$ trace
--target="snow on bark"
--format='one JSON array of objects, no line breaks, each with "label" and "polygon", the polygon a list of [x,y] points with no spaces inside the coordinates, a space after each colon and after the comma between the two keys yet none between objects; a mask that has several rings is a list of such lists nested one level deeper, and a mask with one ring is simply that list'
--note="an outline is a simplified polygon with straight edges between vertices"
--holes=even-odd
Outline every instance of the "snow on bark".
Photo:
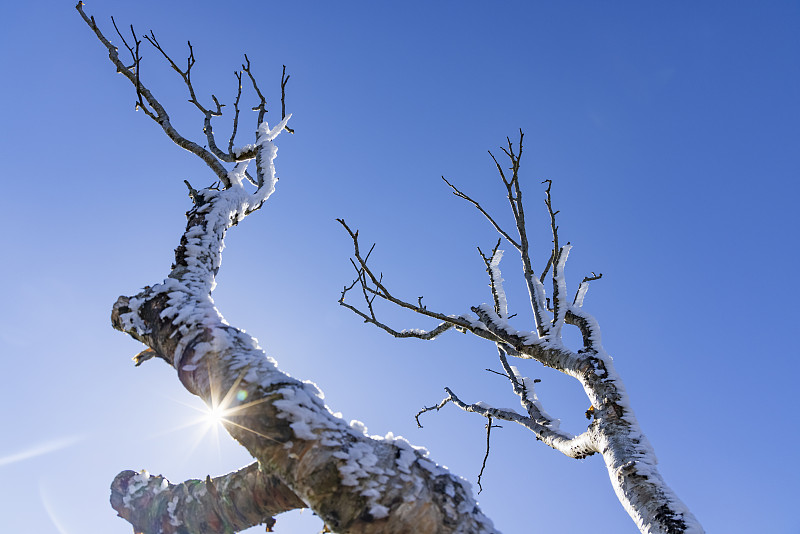
[{"label": "snow on bark", "polygon": [[562,329],[565,321],[566,313],[568,308],[566,286],[566,282],[564,274],[565,266],[572,246],[568,244],[561,248],[558,259],[553,265],[554,303],[554,316],[552,326],[548,333],[548,338],[553,342],[561,343],[562,333]]},{"label": "snow on bark", "polygon": [[[363,427],[348,424],[327,408],[317,387],[284,374],[273,359],[267,357],[254,338],[226,323],[211,299],[227,229],[260,206],[274,189],[274,137],[285,127],[285,121],[272,129],[263,124],[259,129],[263,185],[254,193],[248,193],[243,186],[244,167],[241,163],[229,174],[231,187],[220,191],[208,189],[197,192],[173,270],[162,283],[149,287],[134,297],[120,297],[111,316],[115,327],[144,342],[178,371],[179,378],[187,389],[210,405],[224,410],[223,425],[258,461],[264,471],[275,477],[337,532],[388,532],[495,533],[492,523],[479,511],[469,484],[428,459],[426,451],[410,446],[403,438],[367,436]],[[186,500],[162,501],[158,505],[161,530],[166,533],[179,531],[173,520],[181,517],[180,508]],[[127,476],[129,495],[141,493],[142,475]],[[129,511],[123,496],[122,508]],[[146,488],[157,487],[147,481]],[[151,489],[148,498],[156,498]]]},{"label": "snow on bark", "polygon": [[[358,234],[341,221],[353,240],[358,277],[350,286],[345,286],[340,303],[366,321],[398,337],[414,337],[427,340],[435,338],[424,330],[418,335],[405,335],[377,319],[373,300],[379,299],[442,322],[432,332],[442,332],[452,327],[488,340],[495,345],[506,377],[527,413],[520,413],[513,409],[497,408],[483,402],[465,403],[450,388],[445,388],[448,396],[438,404],[422,410],[417,416],[451,403],[463,410],[478,414],[487,419],[487,435],[493,419],[515,422],[531,430],[539,440],[569,457],[582,458],[597,453],[602,454],[614,489],[621,503],[643,534],[698,534],[704,532],[699,523],[664,481],[658,471],[655,453],[640,428],[621,380],[614,369],[612,359],[604,350],[597,321],[582,308],[589,281],[598,280],[602,275],[591,274],[583,279],[572,303],[568,300],[565,268],[571,245],[559,246],[558,226],[551,200],[551,180],[546,180],[545,202],[550,218],[553,246],[550,258],[540,277],[534,272],[530,252],[518,173],[522,149],[522,132],[517,150],[509,140],[503,151],[509,157],[511,175],[492,157],[505,187],[518,234],[512,237],[473,199],[445,180],[456,196],[471,202],[489,221],[501,236],[489,259],[478,249],[486,264],[495,305],[483,304],[469,308],[475,316],[448,314],[415,304],[393,295],[360,253]],[[578,435],[573,435],[559,428],[558,421],[547,413],[535,390],[535,382],[524,377],[506,361],[508,357],[531,359],[579,380],[592,405],[585,415],[592,420],[585,431]],[[534,320],[534,331],[518,330],[510,325],[505,292],[501,284],[499,265],[502,238],[519,250]],[[582,333],[583,345],[577,352],[566,348],[562,338],[564,325],[575,325]],[[345,294],[358,284],[369,314],[344,301]],[[552,274],[553,300],[547,298],[543,283],[550,270]]]},{"label": "snow on bark", "polygon": [[259,469],[255,462],[239,471],[212,479],[190,480],[174,485],[161,475],[151,475],[146,472],[122,471],[112,483],[111,503],[115,510],[134,527],[136,532],[180,532],[207,533],[224,531],[224,526],[230,527],[232,531],[239,531],[261,524],[271,527],[275,522],[274,515],[304,506],[303,502],[285,485],[275,477]]},{"label": "snow on bark", "polygon": [[497,302],[498,312],[499,316],[506,319],[508,316],[508,305],[505,291],[503,287],[503,280],[499,264],[502,259],[504,251],[502,250],[497,250],[490,260],[489,265],[490,277]]}]

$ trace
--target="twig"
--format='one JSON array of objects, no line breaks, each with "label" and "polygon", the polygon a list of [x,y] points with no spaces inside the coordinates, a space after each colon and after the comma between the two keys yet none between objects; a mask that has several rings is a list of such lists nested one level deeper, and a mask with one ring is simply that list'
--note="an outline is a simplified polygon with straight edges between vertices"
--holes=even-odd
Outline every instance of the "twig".
[{"label": "twig", "polygon": [[551,331],[552,336],[560,339],[561,331],[561,326],[565,320],[565,316],[568,306],[566,300],[564,281],[563,276],[563,266],[570,248],[570,243],[562,247],[559,246],[558,231],[559,227],[556,223],[556,216],[560,211],[553,211],[551,194],[552,180],[546,179],[542,183],[546,183],[547,187],[545,193],[545,202],[550,218],[553,241],[552,256],[552,279],[553,291],[552,308],[553,314]]},{"label": "twig", "polygon": [[[281,117],[282,119],[286,117],[285,94],[285,88],[289,80],[290,75],[286,75],[286,67],[284,64],[283,67],[281,81],[281,109],[282,113]],[[292,134],[294,133],[294,129],[292,129],[285,125],[285,130]]]},{"label": "twig", "polygon": [[486,430],[486,452],[482,462],[482,465],[477,479],[477,483],[479,488],[478,494],[480,494],[483,490],[481,482],[484,471],[486,467],[486,463],[488,459],[490,451],[490,436],[491,428],[502,428],[502,426],[496,425],[492,426],[492,417],[488,416],[488,421],[485,426]]},{"label": "twig", "polygon": [[423,428],[419,420],[420,415],[427,412],[435,410],[438,411],[442,408],[449,402],[452,400],[452,396],[449,396],[441,401],[439,404],[429,407],[425,407],[421,410],[415,415],[415,419],[418,426],[418,428]]},{"label": "twig", "polygon": [[578,306],[582,306],[584,297],[588,289],[588,282],[601,279],[603,275],[600,273],[599,275],[592,272],[590,276],[584,277],[579,286],[576,292],[575,296],[573,300],[573,305]]},{"label": "twig", "polygon": [[234,71],[234,74],[237,80],[237,94],[234,103],[234,114],[232,130],[228,145],[228,152],[232,155],[234,143],[238,128],[238,123],[240,111],[239,104],[242,92],[242,75],[241,71]]},{"label": "twig", "polygon": [[[132,83],[137,91],[137,96],[141,102],[140,108],[144,111],[146,115],[158,123],[171,140],[181,147],[193,153],[199,157],[214,171],[217,176],[227,187],[231,185],[225,168],[217,158],[210,152],[196,143],[182,136],[172,125],[165,109],[138,77],[140,58],[135,61],[133,67],[126,67],[119,58],[117,48],[106,38],[97,25],[93,17],[87,16],[83,10],[83,3],[79,2],[76,7],[82,17],[108,51],[110,59],[117,69],[121,73]],[[151,109],[144,106],[145,102]],[[135,48],[133,53],[136,58]]]},{"label": "twig", "polygon": [[[345,229],[351,237],[354,249],[354,259],[350,259],[356,272],[356,278],[350,286],[345,286],[340,296],[339,303],[361,317],[367,322],[374,324],[396,337],[416,337],[420,339],[431,339],[452,327],[464,330],[469,330],[481,336],[480,327],[471,320],[463,316],[450,316],[430,310],[425,306],[421,305],[421,298],[416,304],[394,297],[383,283],[382,276],[377,276],[368,265],[367,261],[374,248],[374,244],[366,256],[361,254],[357,231],[353,231],[343,219],[336,219]],[[397,331],[376,320],[372,303],[374,296],[425,316],[439,320],[441,324],[431,331],[417,330],[409,330]],[[370,315],[359,310],[345,301],[346,294],[354,288],[359,283]],[[491,337],[488,331],[484,330],[482,335]]]},{"label": "twig", "polygon": [[540,282],[543,284],[548,272],[551,267],[553,262],[554,256],[553,252],[551,250],[551,253],[546,265],[540,277]]},{"label": "twig", "polygon": [[461,191],[452,184],[443,176],[442,177],[443,181],[452,189],[454,195],[467,201],[474,205],[488,220],[496,230],[499,233],[510,243],[518,249],[520,248],[520,245],[503,230],[499,225],[485,210],[479,203]]},{"label": "twig", "polygon": [[[247,73],[252,85],[258,96],[260,101],[258,105],[253,107],[252,110],[259,112],[257,123],[260,124],[263,122],[265,113],[267,112],[266,105],[266,100],[264,96],[261,92],[257,84],[256,80],[251,71],[250,65],[250,61],[246,53],[244,56],[246,64],[242,64],[242,70]],[[283,84],[282,86],[282,92],[283,90]]]},{"label": "twig", "polygon": [[[496,313],[501,317],[506,318],[507,312],[507,303],[505,297],[505,293],[502,286],[502,279],[498,279],[497,274],[499,274],[499,268],[493,265],[496,258],[498,263],[502,255],[502,251],[498,250],[502,239],[498,239],[497,243],[493,248],[490,256],[486,256],[478,246],[477,248],[479,253],[484,262],[487,273],[490,279],[490,287],[495,306]],[[500,257],[497,257],[499,253]]]},{"label": "twig", "polygon": [[523,268],[523,273],[528,289],[532,309],[536,323],[536,329],[540,338],[544,337],[549,327],[545,322],[544,318],[546,310],[544,291],[541,282],[537,279],[533,270],[525,221],[525,215],[521,188],[519,182],[519,172],[521,159],[523,151],[523,142],[524,134],[521,129],[516,152],[511,141],[507,137],[507,148],[501,147],[511,163],[511,179],[507,178],[503,169],[491,151],[489,153],[496,167],[506,189],[508,201],[515,221],[519,238],[519,247]]}]

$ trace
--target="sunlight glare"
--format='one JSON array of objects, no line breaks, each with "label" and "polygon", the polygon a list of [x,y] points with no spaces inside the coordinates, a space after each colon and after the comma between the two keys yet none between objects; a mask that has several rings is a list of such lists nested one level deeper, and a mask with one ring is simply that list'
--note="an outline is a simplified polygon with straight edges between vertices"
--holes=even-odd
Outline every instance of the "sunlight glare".
[{"label": "sunlight glare", "polygon": [[248,401],[251,396],[245,387],[240,387],[244,374],[244,371],[224,394],[211,384],[210,405],[205,404],[201,407],[175,399],[170,399],[200,413],[199,417],[193,418],[180,425],[172,427],[165,433],[170,433],[191,427],[195,427],[199,431],[186,452],[187,456],[191,455],[195,450],[203,444],[215,443],[217,451],[221,456],[221,428],[227,435],[229,428],[234,427],[255,434],[262,438],[274,441],[272,437],[264,435],[233,420],[245,410],[254,406],[268,401],[267,397]]},{"label": "sunlight glare", "polygon": [[221,425],[224,420],[226,414],[226,410],[220,405],[218,405],[211,407],[207,407],[207,424],[215,426]]},{"label": "sunlight glare", "polygon": [[57,451],[66,448],[83,440],[84,436],[69,436],[55,439],[39,445],[31,447],[23,451],[5,456],[0,457],[0,466],[12,464],[32,458]]},{"label": "sunlight glare", "polygon": [[39,480],[39,489],[40,499],[47,516],[59,534],[68,534],[68,532],[60,518],[55,514],[49,494],[50,493],[45,490],[43,481]]}]

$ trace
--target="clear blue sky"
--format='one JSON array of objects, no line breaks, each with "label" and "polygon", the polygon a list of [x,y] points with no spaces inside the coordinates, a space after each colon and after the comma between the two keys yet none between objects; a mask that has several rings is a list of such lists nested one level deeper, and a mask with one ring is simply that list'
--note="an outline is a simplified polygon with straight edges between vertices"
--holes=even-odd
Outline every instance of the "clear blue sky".
[{"label": "clear blue sky", "polygon": [[[451,196],[439,177],[445,175],[507,222],[502,190],[487,153],[523,127],[526,133],[523,179],[539,268],[547,259],[549,238],[540,180],[551,179],[563,237],[574,245],[567,271],[572,286],[591,270],[605,274],[590,290],[585,305],[595,315],[666,479],[710,532],[799,534],[797,442],[798,215],[800,156],[800,5],[796,2],[230,2],[89,2],[86,7],[111,34],[109,15],[142,31],[151,29],[178,59],[191,38],[197,60],[194,74],[200,95],[231,102],[241,53],[247,52],[277,115],[281,64],[292,74],[287,96],[296,135],[279,137],[278,190],[262,211],[231,232],[215,297],[226,319],[254,334],[287,372],[319,383],[332,409],[366,423],[374,435],[392,431],[429,448],[434,459],[474,482],[484,451],[483,419],[451,408],[427,417],[418,431],[412,415],[442,398],[448,385],[464,399],[514,407],[516,400],[502,379],[483,370],[497,367],[491,345],[453,332],[436,342],[394,341],[335,304],[342,286],[351,279],[350,243],[333,218],[344,217],[378,247],[372,257],[395,292],[447,313],[460,313],[491,298],[476,246],[492,247],[494,233],[471,207]],[[0,435],[0,514],[7,532],[123,534],[131,530],[108,506],[108,485],[119,470],[144,468],[176,480],[224,473],[250,462],[245,451],[223,436],[219,442],[191,423],[201,403],[181,388],[173,370],[156,361],[135,369],[130,359],[141,347],[108,325],[113,300],[165,276],[189,206],[183,179],[200,188],[214,180],[209,170],[173,145],[145,115],[133,111],[134,93],[75,11],[73,1],[17,2],[5,7],[0,46],[3,185],[0,208],[4,239],[0,276],[5,281],[0,316],[0,398],[4,427]],[[502,532],[637,532],[614,496],[600,457],[575,462],[547,448],[521,429],[505,425],[494,436],[480,503]],[[587,400],[576,383],[528,363],[519,365],[524,375],[542,378],[540,396],[547,410],[575,432],[584,429]],[[147,50],[142,76],[170,109],[183,131],[200,139],[201,118],[155,51]],[[512,312],[526,309],[514,254],[508,249],[503,266]],[[316,532],[319,524],[308,512],[278,522],[279,533]],[[428,327],[420,318],[386,312],[398,327]]]}]

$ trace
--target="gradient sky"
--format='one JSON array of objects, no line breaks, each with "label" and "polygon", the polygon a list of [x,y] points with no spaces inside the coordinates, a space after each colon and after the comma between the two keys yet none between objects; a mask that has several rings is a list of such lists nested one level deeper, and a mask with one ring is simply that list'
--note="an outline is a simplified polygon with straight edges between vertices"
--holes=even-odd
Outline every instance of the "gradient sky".
[{"label": "gradient sky", "polygon": [[[433,458],[474,483],[485,451],[484,420],[450,407],[414,425],[414,413],[441,400],[448,385],[465,400],[517,406],[508,384],[483,369],[498,367],[491,344],[452,332],[433,342],[392,339],[335,304],[351,275],[349,239],[333,219],[343,217],[377,248],[371,260],[395,293],[450,315],[491,299],[477,247],[490,248],[497,238],[475,209],[452,196],[439,178],[443,174],[508,224],[502,188],[487,154],[524,129],[523,183],[538,269],[548,258],[549,237],[541,180],[551,178],[562,240],[574,245],[566,271],[571,288],[591,270],[605,275],[588,290],[585,307],[596,316],[644,431],[654,446],[663,476],[710,532],[800,534],[797,446],[798,217],[800,154],[800,5],[796,2],[230,2],[141,0],[90,2],[85,7],[111,36],[110,15],[142,32],[152,29],[176,59],[185,57],[185,41],[191,38],[197,61],[193,74],[200,97],[233,101],[236,70],[246,51],[272,105],[271,120],[277,119],[281,64],[292,74],[286,101],[297,133],[279,137],[278,189],[265,207],[230,233],[215,299],[228,321],[254,334],[285,371],[320,385],[331,408],[366,424],[373,435],[391,431],[429,449]],[[110,328],[109,314],[116,297],[161,280],[168,271],[189,204],[183,179],[201,188],[215,179],[202,162],[173,145],[151,120],[134,111],[134,94],[68,0],[5,5],[0,45],[3,185],[0,212],[5,244],[0,267],[5,305],[0,308],[0,515],[6,532],[123,534],[131,529],[108,505],[108,486],[119,470],[144,468],[177,481],[232,471],[251,461],[243,448],[192,423],[202,403],[181,388],[174,371],[156,360],[136,369],[130,359],[142,346]],[[507,424],[495,431],[479,502],[502,532],[636,533],[614,495],[600,457],[571,461],[537,442],[531,433]],[[582,431],[588,401],[575,381],[523,361],[521,373],[543,379],[538,393],[547,410],[572,431]],[[156,52],[147,48],[141,76],[167,107],[184,135],[200,140],[202,119]],[[511,309],[525,317],[525,296],[514,253],[507,247],[502,267]],[[318,532],[320,523],[307,511],[278,519],[278,533]],[[420,318],[384,310],[384,317],[400,328],[431,326]],[[245,112],[241,132],[254,131],[254,117]]]}]

